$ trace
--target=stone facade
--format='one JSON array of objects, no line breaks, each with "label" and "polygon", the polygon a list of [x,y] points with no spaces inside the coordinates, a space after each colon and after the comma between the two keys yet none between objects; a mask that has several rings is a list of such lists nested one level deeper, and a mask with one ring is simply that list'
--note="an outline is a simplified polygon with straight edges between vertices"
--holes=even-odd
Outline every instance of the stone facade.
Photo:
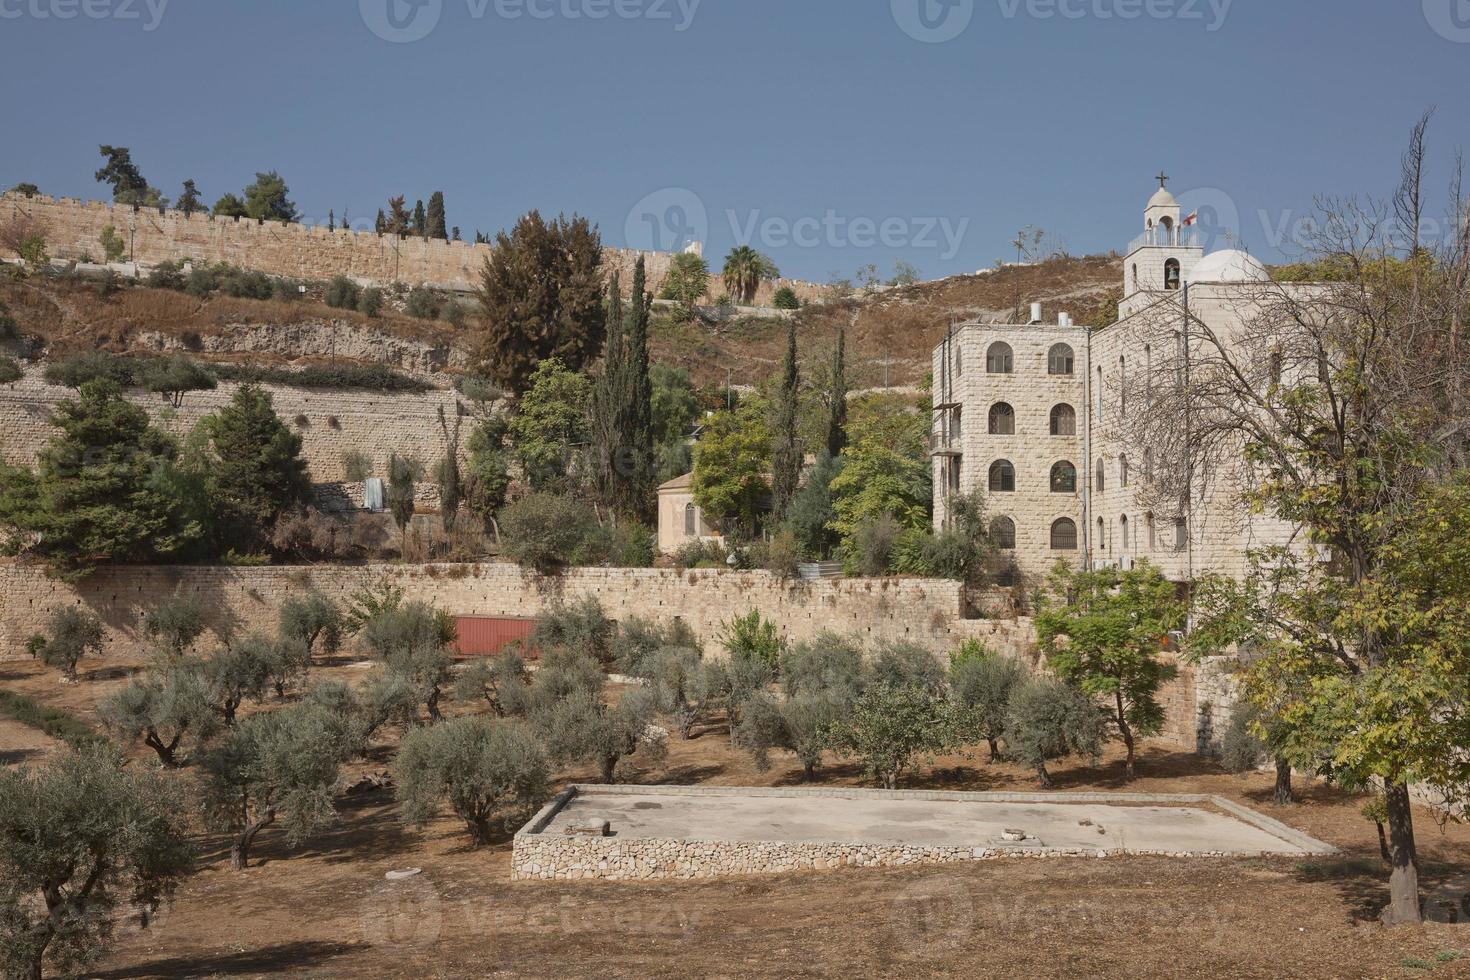
[{"label": "stone facade", "polygon": [[[386,477],[389,457],[394,454],[416,456],[429,466],[444,455],[444,441],[437,414],[441,406],[451,420],[456,410],[456,393],[437,389],[420,394],[322,390],[268,385],[277,415],[303,437],[303,451],[312,479],[320,484],[345,480],[344,455],[361,452],[371,460],[374,475]],[[39,369],[31,369],[23,380],[0,388],[0,459],[11,465],[33,465],[38,452],[56,432],[49,419],[58,402],[77,397],[72,389],[46,384]],[[239,385],[225,382],[215,390],[187,393],[178,411],[156,394],[133,390],[128,397],[148,409],[158,425],[179,437],[185,437],[199,419],[228,403]],[[297,423],[301,415],[307,424]]]},{"label": "stone facade", "polygon": [[[148,264],[185,259],[227,263],[277,276],[322,280],[341,274],[367,282],[430,286],[462,292],[474,289],[491,246],[380,235],[369,231],[329,230],[325,227],[214,217],[202,212],[162,211],[40,195],[31,198],[11,192],[0,196],[0,222],[17,212],[32,216],[45,226],[51,257],[72,260],[101,257],[100,234],[110,225],[129,247],[128,260]],[[633,266],[640,255],[645,259],[651,291],[658,292],[671,266],[674,254],[607,248],[603,259],[608,273],[619,270],[625,287],[631,283]],[[789,285],[803,302],[823,299],[829,291],[824,286],[785,279],[762,284],[754,302],[770,307],[775,289]],[[709,300],[723,292],[718,275],[711,276]]]}]

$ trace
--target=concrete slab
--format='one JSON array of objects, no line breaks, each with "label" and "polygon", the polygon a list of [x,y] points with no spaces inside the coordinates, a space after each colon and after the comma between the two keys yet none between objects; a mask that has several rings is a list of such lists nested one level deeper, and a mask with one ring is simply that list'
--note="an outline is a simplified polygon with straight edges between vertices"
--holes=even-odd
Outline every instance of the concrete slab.
[{"label": "concrete slab", "polygon": [[[1122,852],[1209,852],[1225,854],[1319,854],[1319,843],[1281,826],[1286,835],[1272,831],[1273,822],[1243,809],[1240,816],[1212,806],[1209,798],[1190,797],[1191,805],[1158,804],[1124,805],[1118,802],[1047,802],[981,798],[984,794],[863,794],[860,790],[849,796],[731,795],[673,794],[662,788],[620,787],[614,793],[581,786],[537,832],[552,837],[583,829],[592,818],[609,820],[613,838],[749,842],[839,843],[933,847],[1085,848]],[[1017,846],[1002,839],[1006,830],[1020,830],[1037,839]]]}]

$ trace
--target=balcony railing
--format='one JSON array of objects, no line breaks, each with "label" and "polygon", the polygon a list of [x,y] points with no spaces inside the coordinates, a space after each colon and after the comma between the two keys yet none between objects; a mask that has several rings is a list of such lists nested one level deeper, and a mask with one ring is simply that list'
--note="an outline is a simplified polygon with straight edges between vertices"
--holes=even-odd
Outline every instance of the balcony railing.
[{"label": "balcony railing", "polygon": [[1151,231],[1147,231],[1133,240],[1128,247],[1129,252],[1141,247],[1151,246],[1166,247],[1201,247],[1203,243],[1200,235],[1193,229],[1169,229],[1157,227]]}]

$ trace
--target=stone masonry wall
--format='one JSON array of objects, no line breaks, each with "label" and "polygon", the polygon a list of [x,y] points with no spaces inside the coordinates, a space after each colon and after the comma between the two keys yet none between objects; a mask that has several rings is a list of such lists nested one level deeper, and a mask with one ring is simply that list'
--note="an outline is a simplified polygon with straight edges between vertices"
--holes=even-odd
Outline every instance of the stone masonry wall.
[{"label": "stone masonry wall", "polygon": [[[129,260],[151,264],[188,258],[198,261],[223,262],[284,277],[324,280],[338,274],[381,283],[424,284],[461,291],[473,289],[491,246],[384,235],[297,224],[261,223],[247,219],[216,218],[201,212],[163,211],[41,195],[30,198],[11,193],[0,195],[0,222],[17,213],[28,214],[45,225],[51,257],[71,260],[101,257],[100,234],[110,224],[129,247]],[[631,283],[633,265],[641,254],[645,259],[651,289],[657,294],[671,266],[674,254],[608,248],[603,255],[607,271],[621,270],[624,285]],[[755,304],[769,307],[776,288],[789,285],[804,302],[824,297],[826,287],[797,281],[782,280],[761,285]],[[711,277],[709,299],[724,291],[717,275]]]},{"label": "stone masonry wall", "polygon": [[[320,483],[344,481],[343,455],[349,452],[365,453],[372,461],[374,475],[386,476],[388,459],[393,453],[416,456],[430,466],[444,454],[444,442],[436,414],[441,405],[452,420],[455,410],[455,392],[434,390],[422,394],[319,390],[270,386],[276,413],[303,437],[303,452],[313,480]],[[21,382],[0,387],[0,459],[11,465],[33,465],[39,451],[56,431],[48,419],[59,401],[76,397],[74,390],[46,384],[39,369],[32,369]],[[239,385],[222,382],[216,390],[188,393],[177,412],[160,396],[136,390],[128,397],[146,407],[160,426],[182,438],[199,419],[228,403]],[[301,427],[295,419],[304,414],[308,424]]]}]

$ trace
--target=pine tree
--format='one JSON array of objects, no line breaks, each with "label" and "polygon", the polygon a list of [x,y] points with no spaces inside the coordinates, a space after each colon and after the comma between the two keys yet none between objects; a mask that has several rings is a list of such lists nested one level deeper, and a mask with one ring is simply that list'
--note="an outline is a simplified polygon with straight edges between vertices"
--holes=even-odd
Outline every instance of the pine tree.
[{"label": "pine tree", "polygon": [[803,460],[797,431],[799,410],[799,377],[795,324],[794,319],[788,322],[788,348],[784,363],[783,379],[774,408],[775,414],[773,429],[773,467],[772,490],[775,514],[778,519],[783,518],[798,490]]},{"label": "pine tree", "polygon": [[387,227],[387,221],[384,211],[380,208],[377,213],[375,224],[375,230],[378,235],[382,235],[386,233]]},{"label": "pine tree", "polygon": [[413,214],[412,227],[414,235],[423,239],[428,238],[428,224],[425,207],[423,199],[417,200]]},{"label": "pine tree", "polygon": [[427,211],[428,233],[429,237],[441,240],[448,240],[448,234],[446,226],[446,216],[444,195],[442,191],[434,191],[429,201]]},{"label": "pine tree", "polygon": [[206,465],[220,548],[242,551],[258,547],[277,519],[288,510],[306,502],[312,489],[305,462],[301,455],[302,437],[287,427],[274,411],[270,394],[257,386],[247,384],[237,391],[231,403],[201,421],[200,428],[209,441],[210,450]]},{"label": "pine tree", "polygon": [[187,215],[190,215],[201,208],[202,203],[194,180],[188,179],[183,182],[182,192],[176,203],[176,207]]},{"label": "pine tree", "polygon": [[847,446],[847,390],[845,378],[845,329],[839,327],[830,390],[830,410],[827,434],[827,454],[834,459],[838,458]]}]

